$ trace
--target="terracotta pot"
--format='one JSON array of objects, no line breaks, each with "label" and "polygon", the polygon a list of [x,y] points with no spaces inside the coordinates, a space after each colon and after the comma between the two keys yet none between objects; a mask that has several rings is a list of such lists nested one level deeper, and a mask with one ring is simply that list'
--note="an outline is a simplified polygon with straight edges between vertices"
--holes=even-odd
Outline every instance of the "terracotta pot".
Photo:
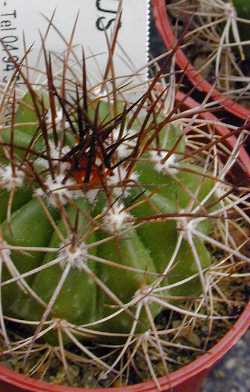
[{"label": "terracotta pot", "polygon": [[[225,110],[242,119],[246,121],[246,122],[250,121],[250,110],[227,97],[223,96],[223,94],[202,77],[202,75],[192,65],[184,53],[181,49],[177,49],[176,54],[176,62],[179,67],[183,70],[188,78],[196,88],[200,91],[204,93],[209,93],[213,99],[219,102],[225,109]],[[167,0],[152,0],[153,12],[156,25],[159,32],[167,48],[169,49],[176,48],[177,40],[167,13]]]},{"label": "terracotta pot", "polygon": [[[216,363],[220,359],[228,352],[247,330],[250,325],[250,302],[235,324],[230,330],[212,349],[181,369],[159,379],[162,392],[198,392],[205,378]],[[83,388],[73,388],[53,385],[37,381],[37,380],[21,375],[3,366],[0,366],[0,392],[156,392],[158,391],[153,381],[137,384],[133,386],[127,386],[115,388],[99,388],[95,389]],[[246,176],[250,178],[250,158],[242,147],[239,153],[239,162],[244,171]],[[189,108],[193,108],[199,105],[192,98],[185,96],[182,92],[177,92],[176,100],[182,107]],[[202,112],[199,116],[210,121],[217,120],[215,116],[208,112]],[[224,135],[230,132],[227,128],[218,125],[215,128],[217,132]],[[233,146],[236,140],[234,136],[230,136],[230,138],[226,139],[228,146]]]}]

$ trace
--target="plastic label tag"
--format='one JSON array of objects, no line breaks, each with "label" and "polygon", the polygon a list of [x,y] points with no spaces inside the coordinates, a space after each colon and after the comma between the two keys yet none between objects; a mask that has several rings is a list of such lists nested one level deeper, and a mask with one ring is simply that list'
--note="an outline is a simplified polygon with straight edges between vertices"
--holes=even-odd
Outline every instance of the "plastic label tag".
[{"label": "plastic label tag", "polygon": [[[66,45],[64,41],[70,42],[73,29],[78,15],[73,42],[73,47],[77,56],[71,56],[71,66],[77,68],[77,58],[81,53],[83,46],[87,60],[88,72],[95,83],[99,81],[104,71],[108,55],[106,37],[110,38],[115,25],[120,3],[121,0],[9,0],[0,0],[0,38],[1,42],[0,63],[0,81],[2,85],[8,82],[15,68],[13,61],[21,62],[26,49],[31,48],[28,57],[28,66],[33,79],[42,75],[43,65],[41,50],[41,36],[46,38],[46,48],[51,51],[60,64],[60,57],[62,63]],[[147,70],[145,66],[148,60],[149,4],[149,0],[126,0],[122,3],[122,13],[117,45],[114,58],[116,77],[137,73],[139,69],[140,77],[145,80],[147,76]],[[52,23],[48,30],[49,22],[52,18]]]}]

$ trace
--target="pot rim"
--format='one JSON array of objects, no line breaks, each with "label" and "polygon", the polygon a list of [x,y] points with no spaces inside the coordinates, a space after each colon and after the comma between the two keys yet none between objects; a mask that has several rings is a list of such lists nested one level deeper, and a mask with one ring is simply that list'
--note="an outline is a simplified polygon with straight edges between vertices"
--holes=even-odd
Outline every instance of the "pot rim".
[{"label": "pot rim", "polygon": [[[213,346],[210,350],[187,365],[176,371],[158,379],[160,385],[163,390],[167,391],[204,372],[208,372],[218,360],[224,356],[250,327],[250,300],[239,318],[229,331],[221,338],[217,344]],[[106,388],[97,388],[71,387],[49,384],[20,374],[0,364],[0,383],[2,382],[19,388],[23,391],[36,392],[127,392],[153,392],[157,390],[153,380],[129,386]],[[243,146],[239,152],[239,159],[242,167],[249,178],[250,176],[250,158]],[[179,103],[182,103],[188,107],[193,107],[198,105],[195,100],[181,92],[177,92],[176,99]],[[216,118],[211,112],[202,112],[199,116],[209,120],[216,120]],[[215,125],[217,132],[221,134],[228,134],[229,130],[221,125]],[[227,139],[228,145],[232,147],[237,139],[233,135]]]},{"label": "pot rim", "polygon": [[[179,47],[176,51],[175,49],[176,62],[181,69],[185,72],[188,78],[197,89],[202,92],[208,94],[215,100],[219,102],[224,108],[235,116],[244,120],[248,123],[250,120],[250,110],[231,99],[225,96],[217,89],[207,81],[203,78],[199,71],[192,66],[187,57]],[[152,0],[152,3],[154,18],[157,28],[167,48],[171,49],[176,48],[177,42],[176,38],[171,25],[167,12],[167,0]]]}]

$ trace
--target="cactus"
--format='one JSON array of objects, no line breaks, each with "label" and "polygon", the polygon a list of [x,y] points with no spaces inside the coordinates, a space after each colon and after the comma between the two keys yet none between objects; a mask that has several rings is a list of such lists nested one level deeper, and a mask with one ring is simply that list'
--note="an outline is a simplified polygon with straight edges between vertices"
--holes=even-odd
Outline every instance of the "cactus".
[{"label": "cactus", "polygon": [[[181,190],[186,186],[191,195],[198,188],[200,179],[196,174],[180,172],[177,154],[185,150],[185,142],[179,139],[182,135],[178,124],[161,128],[158,136],[162,140],[159,147],[152,141],[150,152],[142,154],[142,158],[137,160],[131,171],[128,157],[133,155],[141,130],[137,125],[129,135],[126,127],[130,117],[126,112],[118,113],[116,123],[121,123],[124,128],[111,124],[106,126],[104,122],[114,108],[101,100],[98,103],[101,115],[96,111],[97,124],[90,122],[88,136],[77,129],[76,135],[72,132],[79,124],[73,125],[69,128],[70,142],[64,141],[56,129],[56,137],[46,128],[45,133],[39,137],[39,147],[34,140],[36,125],[28,130],[22,125],[28,123],[35,111],[31,98],[28,94],[22,100],[16,114],[16,126],[20,128],[20,135],[14,132],[12,166],[2,161],[1,172],[3,195],[1,202],[2,213],[7,212],[2,218],[2,230],[4,243],[19,247],[47,248],[47,251],[21,253],[17,250],[12,252],[11,259],[21,275],[57,259],[55,266],[47,268],[28,278],[33,295],[24,292],[26,288],[14,283],[5,288],[4,297],[10,315],[27,319],[32,318],[36,320],[44,314],[44,304],[50,303],[50,315],[77,324],[91,323],[111,313],[109,307],[125,304],[146,292],[158,274],[162,273],[168,265],[176,246],[178,228],[174,219],[156,223],[151,222],[137,225],[136,221],[154,216],[154,212],[161,214],[177,214],[179,208],[185,210],[192,199],[188,192]],[[168,281],[173,283],[178,279],[184,279],[198,271],[195,259],[184,238],[175,261],[177,265],[169,274]],[[133,315],[125,311],[107,322],[107,328],[119,333],[128,333],[133,323]],[[201,240],[196,245],[200,252],[201,268],[208,267],[212,259]],[[211,181],[204,179],[197,195],[197,200],[204,198],[211,188]],[[199,281],[178,290],[180,295],[186,295],[190,290],[199,293],[201,288]],[[93,132],[96,139],[99,133],[107,133],[106,140],[100,140],[102,150],[90,138]],[[26,161],[19,155],[18,146],[22,146],[30,153]],[[139,330],[147,330],[149,326],[143,315],[138,324]],[[164,163],[164,150],[169,151],[178,143],[176,150]],[[100,158],[102,152],[110,156],[105,169],[104,156]],[[60,283],[60,287],[56,300],[52,296]],[[83,149],[77,142],[77,138],[83,138]],[[159,306],[152,309],[154,317],[159,311]],[[109,260],[111,265],[102,263],[102,259]],[[28,143],[21,143],[28,136]],[[156,128],[152,123],[152,135]],[[207,230],[205,221],[202,229]],[[11,193],[14,200],[10,204]],[[32,143],[32,150],[27,150]],[[195,169],[191,164],[189,170]],[[90,116],[86,108],[86,116]],[[181,260],[186,257],[185,264]],[[119,139],[125,139],[122,144]],[[65,140],[68,135],[65,131]],[[29,107],[24,106],[29,102]]]},{"label": "cactus", "polygon": [[232,2],[234,6],[237,11],[238,16],[242,18],[249,19],[250,17],[250,9],[249,2],[245,0],[233,0],[233,2]]},{"label": "cactus", "polygon": [[[57,88],[52,70],[47,63],[47,87],[34,88],[20,70],[27,91],[20,99],[16,99],[15,85],[7,92],[14,102],[6,108],[12,113],[3,119],[0,135],[0,209],[1,232],[0,250],[2,287],[1,292],[1,327],[6,353],[17,352],[19,347],[26,347],[25,360],[31,355],[34,345],[40,342],[51,347],[67,347],[73,344],[105,371],[115,372],[115,367],[134,341],[140,342],[152,335],[162,357],[162,348],[157,337],[156,317],[166,308],[191,317],[210,318],[204,313],[203,304],[209,301],[210,291],[207,272],[216,261],[211,246],[217,246],[222,251],[243,257],[240,252],[233,251],[228,243],[220,245],[217,236],[211,236],[218,230],[223,231],[221,219],[217,216],[221,211],[221,199],[217,189],[227,189],[224,179],[232,158],[225,164],[213,162],[202,144],[203,136],[197,134],[201,144],[198,156],[192,152],[195,137],[189,136],[185,124],[177,114],[170,116],[164,114],[165,94],[155,93],[156,77],[144,95],[133,104],[125,99],[121,87],[110,93],[105,83],[101,90],[86,87],[86,73],[82,84],[77,80],[63,81],[63,88]],[[90,341],[101,346],[105,343],[123,345],[111,367],[89,349]],[[6,320],[22,327],[18,340],[7,326]],[[217,170],[221,166],[222,177],[218,181]],[[195,301],[201,304],[201,315],[196,307]],[[217,144],[211,142],[211,150]],[[187,311],[184,303],[190,304]]]}]

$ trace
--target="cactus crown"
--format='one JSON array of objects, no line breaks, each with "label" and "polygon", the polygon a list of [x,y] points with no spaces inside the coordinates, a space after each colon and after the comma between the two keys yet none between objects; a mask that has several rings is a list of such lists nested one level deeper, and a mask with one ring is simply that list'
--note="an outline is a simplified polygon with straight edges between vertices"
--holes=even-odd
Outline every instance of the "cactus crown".
[{"label": "cactus crown", "polygon": [[[157,375],[165,374],[172,361],[168,356],[169,346],[194,351],[195,347],[174,343],[178,332],[203,320],[211,326],[213,321],[221,317],[214,310],[213,290],[217,290],[217,295],[221,300],[220,279],[229,275],[248,260],[231,235],[232,228],[243,235],[243,230],[247,200],[245,189],[238,188],[236,196],[226,177],[231,168],[235,164],[244,135],[240,137],[231,156],[213,132],[208,133],[208,126],[199,121],[197,109],[185,110],[171,101],[172,109],[168,105],[172,86],[164,86],[160,73],[150,82],[146,92],[133,100],[124,92],[129,89],[127,85],[121,86],[115,77],[107,77],[99,86],[89,86],[84,60],[81,65],[82,79],[72,76],[69,65],[64,65],[62,74],[54,74],[49,54],[45,50],[46,80],[39,85],[31,84],[22,66],[16,68],[27,92],[18,99],[18,85],[14,76],[2,97],[1,106],[0,159],[0,215],[1,227],[0,252],[2,285],[1,290],[0,320],[4,355],[22,359],[22,368],[28,373],[45,378],[52,354],[62,364],[70,381],[69,363],[79,364],[89,360],[100,385],[109,375],[108,384],[119,378],[124,381],[135,365],[133,361],[143,353],[143,361],[157,384]],[[168,314],[168,322],[160,329],[159,316]],[[169,321],[174,313],[179,323],[179,328]],[[137,380],[146,376],[138,370]]]}]

